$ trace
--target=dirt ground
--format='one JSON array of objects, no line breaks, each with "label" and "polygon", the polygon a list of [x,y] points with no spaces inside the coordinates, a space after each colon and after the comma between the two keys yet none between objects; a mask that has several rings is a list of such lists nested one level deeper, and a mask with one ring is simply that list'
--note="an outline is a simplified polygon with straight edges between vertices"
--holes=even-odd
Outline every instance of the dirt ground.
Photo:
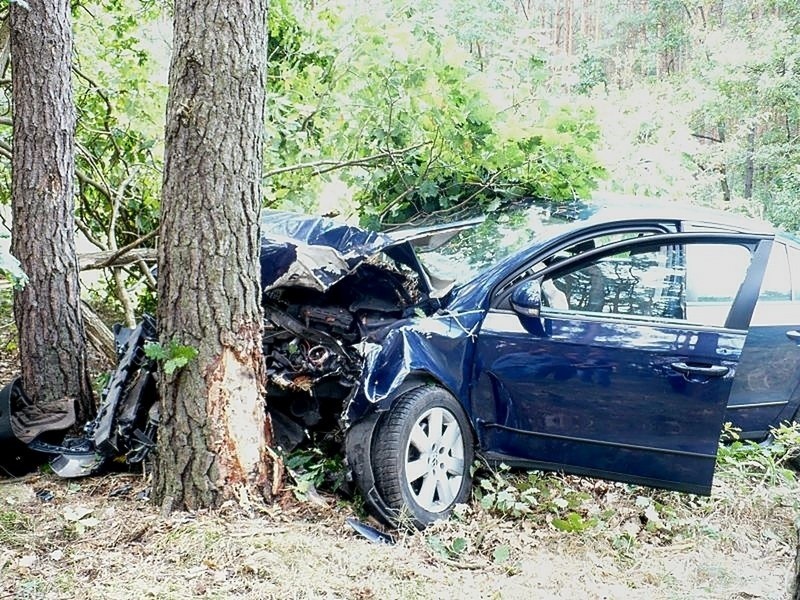
[{"label": "dirt ground", "polygon": [[[399,533],[395,546],[373,544],[358,536],[343,522],[353,509],[327,496],[327,508],[294,503],[244,511],[236,505],[215,513],[175,513],[166,518],[138,495],[148,486],[142,476],[117,474],[75,482],[57,480],[51,475],[36,475],[24,481],[0,482],[0,598],[441,598],[457,593],[468,598],[789,598],[795,546],[796,487],[755,494],[733,493],[724,480],[709,500],[606,484],[592,499],[604,517],[583,532],[561,532],[545,519],[503,518],[471,506],[467,515],[422,533]],[[659,506],[664,528],[647,528],[645,506]]]},{"label": "dirt ground", "polygon": [[[228,506],[217,512],[174,513],[163,517],[146,499],[148,480],[146,473],[119,473],[67,481],[42,472],[19,479],[0,479],[0,598],[64,599],[195,598],[436,598],[458,596],[467,598],[782,599],[792,595],[800,487],[792,473],[745,458],[719,466],[713,494],[706,498],[582,478],[549,474],[484,473],[478,477],[484,501],[477,498],[450,521],[421,532],[395,532],[395,545],[376,545],[359,536],[344,521],[358,512],[357,503],[324,493],[312,502],[296,500],[290,488],[276,505]],[[9,381],[16,368],[16,356],[6,335],[10,328],[0,323],[0,384]]]}]

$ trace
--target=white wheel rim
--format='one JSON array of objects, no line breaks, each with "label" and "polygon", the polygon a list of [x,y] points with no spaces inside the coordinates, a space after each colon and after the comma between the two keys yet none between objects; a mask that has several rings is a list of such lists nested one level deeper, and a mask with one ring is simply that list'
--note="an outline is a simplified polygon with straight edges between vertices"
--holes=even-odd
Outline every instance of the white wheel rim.
[{"label": "white wheel rim", "polygon": [[418,505],[428,512],[437,513],[448,509],[454,502],[461,488],[464,475],[464,442],[461,429],[455,417],[449,410],[439,407],[435,407],[425,412],[413,425],[405,452],[405,479],[407,488]]}]

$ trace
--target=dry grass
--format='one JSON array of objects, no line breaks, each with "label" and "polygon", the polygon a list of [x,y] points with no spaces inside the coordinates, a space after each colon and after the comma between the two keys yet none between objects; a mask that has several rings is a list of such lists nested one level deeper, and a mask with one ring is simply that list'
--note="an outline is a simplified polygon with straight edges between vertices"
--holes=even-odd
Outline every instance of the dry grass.
[{"label": "dry grass", "polygon": [[[744,494],[739,474],[722,472],[712,498],[701,498],[574,477],[539,476],[551,493],[550,499],[581,497],[580,504],[570,500],[569,510],[594,523],[580,532],[561,531],[551,523],[558,508],[548,500],[526,517],[506,518],[481,508],[477,502],[465,508],[460,517],[423,532],[401,533],[395,546],[374,545],[357,536],[343,523],[352,508],[331,497],[328,510],[291,502],[248,515],[235,506],[216,513],[177,513],[163,519],[152,505],[135,498],[147,485],[141,476],[116,474],[75,483],[40,474],[27,481],[0,484],[0,598],[435,598],[459,595],[474,598],[788,598],[795,550],[798,485],[788,480]],[[43,503],[35,493],[50,491],[54,499]]]}]

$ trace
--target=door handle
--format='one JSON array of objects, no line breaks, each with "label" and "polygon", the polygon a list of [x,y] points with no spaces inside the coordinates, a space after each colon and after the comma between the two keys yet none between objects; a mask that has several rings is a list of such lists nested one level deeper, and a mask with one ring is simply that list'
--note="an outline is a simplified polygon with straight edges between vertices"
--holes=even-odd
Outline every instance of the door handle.
[{"label": "door handle", "polygon": [[688,376],[692,375],[696,376],[698,375],[708,377],[721,377],[725,375],[729,372],[729,368],[721,365],[700,365],[688,364],[684,362],[675,362],[670,365],[673,370]]},{"label": "door handle", "polygon": [[800,343],[800,331],[796,330],[790,330],[785,332],[786,337],[792,341],[796,343]]}]

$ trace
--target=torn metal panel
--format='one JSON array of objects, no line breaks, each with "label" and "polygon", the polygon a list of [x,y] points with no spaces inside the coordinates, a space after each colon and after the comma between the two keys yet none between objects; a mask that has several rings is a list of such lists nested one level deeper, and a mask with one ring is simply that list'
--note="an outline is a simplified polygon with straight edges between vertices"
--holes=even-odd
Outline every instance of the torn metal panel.
[{"label": "torn metal panel", "polygon": [[474,346],[475,337],[484,312],[477,310],[456,315],[443,313],[428,317],[409,319],[405,324],[396,324],[379,343],[365,343],[359,347],[365,358],[360,384],[345,409],[344,420],[346,424],[354,422],[373,409],[383,410],[411,376],[425,376],[432,377],[458,397],[466,397],[470,374],[467,369]]},{"label": "torn metal panel", "polygon": [[351,272],[361,263],[395,243],[390,237],[339,223],[330,219],[277,211],[264,211],[262,219],[261,254],[261,266],[262,286],[265,291],[287,286],[295,286],[324,292]]},{"label": "torn metal panel", "polygon": [[481,218],[445,225],[399,230],[389,234],[379,233],[340,223],[331,219],[277,211],[265,211],[262,218],[261,257],[262,288],[266,291],[292,286],[324,292],[356,270],[358,266],[382,253],[387,257],[408,267],[420,277],[420,291],[438,298],[453,284],[432,279],[419,262],[413,248],[433,249],[441,245],[461,231],[475,226],[481,222]]}]

